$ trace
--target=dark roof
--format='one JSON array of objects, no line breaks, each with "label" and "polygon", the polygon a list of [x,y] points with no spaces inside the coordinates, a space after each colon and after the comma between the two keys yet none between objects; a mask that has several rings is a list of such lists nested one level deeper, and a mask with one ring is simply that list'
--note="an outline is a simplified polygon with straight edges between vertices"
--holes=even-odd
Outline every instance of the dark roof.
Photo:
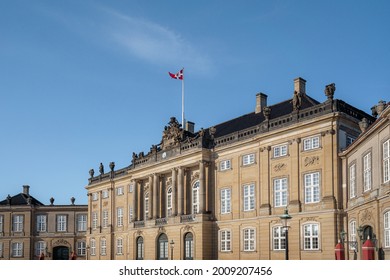
[{"label": "dark roof", "polygon": [[[263,112],[257,113],[253,112],[222,123],[215,126],[216,130],[215,137],[217,138],[225,135],[252,127],[261,124],[265,119]],[[274,119],[286,115],[291,114],[293,111],[292,99],[291,99],[269,106],[271,110],[270,119]],[[300,110],[306,109],[321,103],[307,95],[303,95],[301,101],[301,105]]]},{"label": "dark roof", "polygon": [[[29,195],[22,193],[17,194],[17,195],[10,197],[10,205],[26,205],[30,204],[28,202],[29,197],[31,200],[31,205],[37,205],[41,206],[45,205],[33,197]],[[6,200],[0,201],[0,205],[8,205],[9,203],[8,199],[4,199]]]}]

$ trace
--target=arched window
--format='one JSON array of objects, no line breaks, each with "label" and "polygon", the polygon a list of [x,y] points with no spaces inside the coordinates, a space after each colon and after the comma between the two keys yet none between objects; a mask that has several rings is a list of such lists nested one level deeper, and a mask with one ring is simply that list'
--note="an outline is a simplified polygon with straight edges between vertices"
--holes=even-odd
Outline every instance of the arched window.
[{"label": "arched window", "polygon": [[197,181],[193,184],[192,191],[192,214],[197,214],[199,211],[199,181]]},{"label": "arched window", "polygon": [[136,240],[136,259],[139,260],[143,260],[144,258],[144,240],[142,236],[139,236]]},{"label": "arched window", "polygon": [[350,221],[349,226],[349,249],[351,250],[355,250],[357,249],[356,244],[357,246],[356,240],[357,242],[356,235],[356,221]]},{"label": "arched window", "polygon": [[170,187],[167,192],[167,217],[172,216],[173,212],[173,198],[172,187]]},{"label": "arched window", "polygon": [[184,259],[187,260],[193,260],[194,254],[193,233],[188,233],[186,235],[185,233],[184,243],[185,241],[185,246]]},{"label": "arched window", "polygon": [[158,239],[157,250],[157,259],[160,260],[167,260],[168,258],[168,239],[166,235],[167,234],[161,234]]},{"label": "arched window", "polygon": [[389,211],[384,214],[384,233],[385,247],[388,248],[390,247],[390,211]]}]

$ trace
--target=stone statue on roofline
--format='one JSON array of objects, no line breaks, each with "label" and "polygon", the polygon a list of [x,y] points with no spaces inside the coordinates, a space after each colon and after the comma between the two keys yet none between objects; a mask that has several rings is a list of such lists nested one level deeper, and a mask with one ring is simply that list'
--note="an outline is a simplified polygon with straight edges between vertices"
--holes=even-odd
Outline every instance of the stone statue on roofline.
[{"label": "stone statue on roofline", "polygon": [[295,111],[300,109],[302,100],[301,99],[301,94],[296,91],[294,91],[292,102],[293,104],[293,110]]}]

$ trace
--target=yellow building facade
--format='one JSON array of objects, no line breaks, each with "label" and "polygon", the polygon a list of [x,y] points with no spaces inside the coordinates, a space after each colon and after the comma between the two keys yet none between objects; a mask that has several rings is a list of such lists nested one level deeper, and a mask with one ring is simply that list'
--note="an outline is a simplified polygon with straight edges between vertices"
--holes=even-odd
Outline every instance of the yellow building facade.
[{"label": "yellow building facade", "polygon": [[326,101],[322,102],[316,101],[306,94],[306,80],[297,77],[294,81],[294,92],[291,99],[272,105],[267,105],[267,95],[260,93],[256,95],[255,111],[217,125],[194,132],[194,123],[187,123],[184,130],[174,117],[164,129],[161,142],[151,147],[149,152],[134,153],[131,165],[116,171],[114,162],[109,164],[110,172],[105,172],[102,163],[97,176],[91,168],[89,183],[86,187],[88,194],[88,228],[87,239],[90,259],[199,259],[219,259],[224,260],[255,259],[276,260],[285,258],[286,238],[286,228],[280,218],[286,209],[292,218],[288,221],[289,259],[334,259],[334,248],[345,222],[344,197],[340,187],[342,180],[342,162],[338,154],[360,135],[359,122],[364,118],[370,125],[376,119],[341,100],[334,99],[335,84],[325,86]]}]

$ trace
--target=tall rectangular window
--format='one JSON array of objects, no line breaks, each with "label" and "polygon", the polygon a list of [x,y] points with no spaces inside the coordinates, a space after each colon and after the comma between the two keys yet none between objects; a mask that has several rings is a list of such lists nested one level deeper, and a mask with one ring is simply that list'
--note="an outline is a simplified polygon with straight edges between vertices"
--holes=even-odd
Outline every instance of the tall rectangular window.
[{"label": "tall rectangular window", "polygon": [[383,182],[386,183],[390,181],[390,139],[383,143]]},{"label": "tall rectangular window", "polygon": [[98,223],[98,213],[96,212],[92,212],[92,227],[93,229],[97,229]]},{"label": "tall rectangular window", "polygon": [[231,234],[230,230],[224,230],[220,231],[220,250],[223,252],[227,252],[231,251]]},{"label": "tall rectangular window", "polygon": [[96,241],[93,237],[91,240],[90,238],[90,253],[92,256],[96,255]]},{"label": "tall rectangular window", "polygon": [[46,243],[43,241],[39,241],[35,243],[35,256],[40,257],[42,253],[45,254],[46,248]]},{"label": "tall rectangular window", "polygon": [[24,217],[23,215],[14,215],[13,218],[13,231],[16,232],[21,232],[23,231]]},{"label": "tall rectangular window", "polygon": [[129,223],[133,222],[133,207],[131,206],[129,206]]},{"label": "tall rectangular window", "polygon": [[283,227],[281,226],[276,226],[274,227],[273,228],[273,249],[276,250],[284,250],[286,247],[285,231]]},{"label": "tall rectangular window", "polygon": [[255,209],[255,188],[254,184],[243,185],[243,197],[244,211],[250,211]]},{"label": "tall rectangular window", "polygon": [[83,232],[87,231],[87,215],[85,214],[79,214],[77,217],[77,228],[79,232]]},{"label": "tall rectangular window", "polygon": [[384,214],[384,233],[385,247],[388,248],[390,247],[390,211],[389,211]]},{"label": "tall rectangular window", "polygon": [[274,158],[283,157],[281,156],[286,156],[287,154],[287,145],[285,144],[283,145],[277,146],[273,148],[273,154]]},{"label": "tall rectangular window", "polygon": [[116,246],[117,244],[117,255],[122,255],[123,253],[123,240],[122,238],[118,238],[116,244],[117,242]]},{"label": "tall rectangular window", "polygon": [[363,157],[363,185],[364,191],[367,191],[371,189],[371,153],[372,152],[368,153]]},{"label": "tall rectangular window", "polygon": [[244,155],[242,158],[242,165],[244,166],[252,164],[255,162],[255,154],[247,154],[249,155]]},{"label": "tall rectangular window", "polygon": [[318,250],[319,248],[319,231],[318,224],[306,224],[308,225],[304,225],[304,249],[307,250]]},{"label": "tall rectangular window", "polygon": [[231,212],[231,189],[227,189],[222,189],[221,192],[221,214],[226,214]]},{"label": "tall rectangular window", "polygon": [[58,215],[56,216],[57,222],[57,231],[60,232],[66,232],[67,230],[67,215]]},{"label": "tall rectangular window", "polygon": [[0,232],[1,234],[4,230],[4,216],[2,215],[0,215]]},{"label": "tall rectangular window", "polygon": [[102,238],[101,241],[100,251],[101,255],[106,255],[107,253],[106,248],[107,250],[107,246],[106,239],[104,238]]},{"label": "tall rectangular window", "polygon": [[287,206],[287,188],[288,190],[287,182],[287,178],[282,178],[278,179],[274,179],[274,195],[275,207],[278,207]]},{"label": "tall rectangular window", "polygon": [[254,251],[255,249],[255,229],[244,229],[243,233],[243,237],[244,251]]},{"label": "tall rectangular window", "polygon": [[86,242],[84,241],[78,241],[77,244],[77,255],[81,256],[85,256],[86,254]]},{"label": "tall rectangular window", "polygon": [[174,188],[170,187],[167,192],[167,217],[169,217],[173,215],[173,189]]},{"label": "tall rectangular window", "polygon": [[305,174],[304,178],[305,190],[305,203],[312,203],[319,202],[320,186],[319,176],[319,172],[315,172],[313,173]]},{"label": "tall rectangular window", "polygon": [[356,189],[356,164],[352,164],[349,168],[349,184],[350,198],[354,198],[356,195],[357,190]]},{"label": "tall rectangular window", "polygon": [[357,249],[356,244],[355,242],[357,241],[356,236],[356,221],[351,221],[349,225],[349,248],[350,250],[354,250]]},{"label": "tall rectangular window", "polygon": [[4,258],[4,251],[3,246],[4,246],[2,242],[0,242],[0,258]]},{"label": "tall rectangular window", "polygon": [[123,208],[117,208],[117,225],[118,227],[122,227],[123,225]]},{"label": "tall rectangular window", "polygon": [[47,230],[47,216],[45,215],[37,215],[36,218],[36,228],[37,232],[46,232]]},{"label": "tall rectangular window", "polygon": [[109,215],[108,214],[108,210],[103,210],[102,215],[103,216],[102,219],[102,226],[103,228],[107,228],[109,223],[108,222]]},{"label": "tall rectangular window", "polygon": [[147,219],[149,215],[149,193],[145,193],[144,200],[144,220],[148,220]]},{"label": "tall rectangular window", "polygon": [[124,189],[122,185],[121,187],[119,187],[115,190],[117,190],[117,195],[119,196],[124,194]]},{"label": "tall rectangular window", "polygon": [[315,137],[310,137],[303,140],[303,145],[304,151],[306,151],[316,149],[320,147],[320,140],[319,136],[313,136]]},{"label": "tall rectangular window", "polygon": [[22,257],[23,255],[23,243],[21,242],[14,242],[16,243],[12,243],[12,257]]}]

